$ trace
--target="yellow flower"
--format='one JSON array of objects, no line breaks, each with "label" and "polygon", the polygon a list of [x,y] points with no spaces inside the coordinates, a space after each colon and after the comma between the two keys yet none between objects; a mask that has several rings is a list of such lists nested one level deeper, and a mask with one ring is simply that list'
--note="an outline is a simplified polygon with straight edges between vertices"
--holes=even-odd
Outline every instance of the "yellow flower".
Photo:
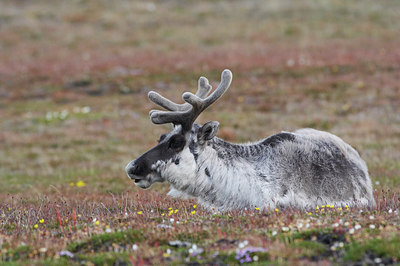
[{"label": "yellow flower", "polygon": [[336,209],[340,210],[338,211],[341,211],[343,209],[340,207]]},{"label": "yellow flower", "polygon": [[322,205],[321,208],[325,208],[325,205]]},{"label": "yellow flower", "polygon": [[86,186],[85,182],[81,181],[78,181],[76,184],[77,187],[82,187]]},{"label": "yellow flower", "polygon": [[259,208],[257,207],[254,209],[257,211],[259,211]]},{"label": "yellow flower", "polygon": [[163,253],[163,257],[166,258],[167,258],[171,255],[167,253]]},{"label": "yellow flower", "polygon": [[165,213],[162,213],[161,216],[165,216]]},{"label": "yellow flower", "polygon": [[70,184],[69,184],[71,187],[75,185],[74,182],[70,182]]},{"label": "yellow flower", "polygon": [[142,211],[138,211],[137,214],[141,215],[142,213]]},{"label": "yellow flower", "polygon": [[317,205],[315,209],[318,210],[319,210],[319,206]]},{"label": "yellow flower", "polygon": [[38,228],[38,224],[35,224],[34,227],[36,230]]},{"label": "yellow flower", "polygon": [[349,209],[349,206],[347,205],[344,206],[348,209]]},{"label": "yellow flower", "polygon": [[44,223],[44,219],[42,217],[42,219],[38,221],[42,224]]},{"label": "yellow flower", "polygon": [[330,206],[331,205],[326,205],[326,208],[329,208]]},{"label": "yellow flower", "polygon": [[193,208],[196,209],[197,207],[197,205],[193,205]]},{"label": "yellow flower", "polygon": [[178,209],[175,209],[174,213],[177,213],[178,211]]},{"label": "yellow flower", "polygon": [[99,225],[101,223],[97,220],[95,223],[95,225]]},{"label": "yellow flower", "polygon": [[81,214],[78,214],[79,219],[81,216]]},{"label": "yellow flower", "polygon": [[197,212],[194,210],[190,212],[192,213],[191,214],[193,215]]},{"label": "yellow flower", "polygon": [[172,210],[171,206],[169,209],[168,207],[168,210]]},{"label": "yellow flower", "polygon": [[170,210],[168,215],[171,216],[173,214],[173,210]]},{"label": "yellow flower", "polygon": [[275,212],[279,212],[279,211],[276,207],[275,210],[274,208]]},{"label": "yellow flower", "polygon": [[310,211],[308,214],[309,216],[313,214],[311,213]]},{"label": "yellow flower", "polygon": [[330,208],[334,208],[334,205],[330,205]]}]

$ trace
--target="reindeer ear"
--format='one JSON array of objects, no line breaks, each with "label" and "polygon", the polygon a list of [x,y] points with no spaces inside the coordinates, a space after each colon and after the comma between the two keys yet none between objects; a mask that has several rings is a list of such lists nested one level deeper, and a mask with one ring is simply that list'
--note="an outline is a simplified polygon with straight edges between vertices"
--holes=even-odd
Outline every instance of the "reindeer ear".
[{"label": "reindeer ear", "polygon": [[215,137],[218,131],[219,126],[219,122],[215,121],[210,121],[203,125],[199,130],[197,135],[198,141],[199,144],[203,144],[207,141],[210,140]]}]

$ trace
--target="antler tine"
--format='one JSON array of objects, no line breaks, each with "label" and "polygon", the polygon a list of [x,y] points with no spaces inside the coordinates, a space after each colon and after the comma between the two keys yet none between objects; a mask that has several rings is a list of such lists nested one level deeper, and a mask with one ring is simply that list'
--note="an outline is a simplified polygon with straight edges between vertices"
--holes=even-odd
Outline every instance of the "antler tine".
[{"label": "antler tine", "polygon": [[200,97],[198,98],[203,98],[207,97],[207,96],[212,89],[212,87],[209,83],[208,79],[204,77],[200,77],[198,81],[198,89],[196,93],[196,96]]},{"label": "antler tine", "polygon": [[[148,98],[153,102],[157,104],[170,111],[182,111],[190,109],[190,105],[186,103],[184,104],[177,104],[166,98],[154,91],[150,91],[148,94]],[[204,98],[208,95],[212,88],[210,84],[209,86],[209,81],[204,77],[200,77],[199,81],[198,82],[198,91],[197,89],[196,96],[200,98]]]},{"label": "antler tine", "polygon": [[149,92],[149,99],[170,111],[162,111],[154,110],[150,111],[150,117],[153,123],[158,124],[172,123],[182,125],[183,131],[188,131],[198,116],[209,106],[222,96],[229,87],[232,80],[232,74],[230,70],[226,69],[221,73],[221,82],[213,93],[207,97],[212,88],[206,78],[201,77],[198,82],[198,90],[196,95],[189,92],[183,93],[182,98],[187,103],[179,105],[154,92]]},{"label": "antler tine", "polygon": [[188,105],[186,104],[177,104],[159,94],[159,93],[152,91],[151,90],[148,94],[148,98],[153,102],[170,111],[182,111],[187,109]]},{"label": "antler tine", "polygon": [[195,117],[195,118],[203,111],[223,95],[229,87],[231,83],[232,79],[232,73],[230,70],[226,69],[222,72],[221,77],[221,81],[220,83],[214,92],[206,98],[202,99],[191,93],[184,93],[182,97],[183,97],[184,101],[192,105],[196,112],[194,113],[199,113]]}]

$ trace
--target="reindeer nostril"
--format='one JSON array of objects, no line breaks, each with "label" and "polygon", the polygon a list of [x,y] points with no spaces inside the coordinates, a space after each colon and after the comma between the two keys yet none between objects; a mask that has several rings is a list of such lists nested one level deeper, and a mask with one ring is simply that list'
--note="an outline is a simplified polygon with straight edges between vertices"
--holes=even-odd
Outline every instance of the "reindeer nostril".
[{"label": "reindeer nostril", "polygon": [[138,168],[137,165],[132,166],[129,170],[129,174],[133,176],[137,173]]},{"label": "reindeer nostril", "polygon": [[126,172],[129,178],[133,179],[137,171],[137,165],[129,165],[126,170]]}]

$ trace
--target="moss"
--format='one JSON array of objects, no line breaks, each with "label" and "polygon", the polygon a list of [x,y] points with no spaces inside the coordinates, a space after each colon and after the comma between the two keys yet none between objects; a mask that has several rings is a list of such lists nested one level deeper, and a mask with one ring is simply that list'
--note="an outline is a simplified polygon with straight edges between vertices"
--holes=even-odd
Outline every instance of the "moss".
[{"label": "moss", "polygon": [[87,262],[91,262],[95,265],[126,265],[131,264],[127,253],[123,252],[121,253],[99,253],[95,255],[89,255],[91,256],[83,255],[78,256],[78,257],[82,264],[84,261],[87,265]]},{"label": "moss", "polygon": [[320,255],[325,252],[327,251],[327,247],[321,243],[307,240],[303,240],[305,241],[294,242],[291,246],[295,248],[301,249],[303,251],[303,255],[307,257],[310,257]]},{"label": "moss", "polygon": [[87,252],[92,250],[95,251],[102,251],[106,250],[114,244],[118,244],[120,246],[126,246],[132,243],[141,241],[144,237],[142,232],[138,230],[128,230],[125,231],[95,235],[88,239],[84,241],[78,242],[73,242],[68,244],[67,249],[72,252]]},{"label": "moss", "polygon": [[378,258],[384,258],[389,257],[400,261],[400,235],[390,239],[373,239],[364,243],[360,243],[354,242],[346,247],[346,253],[343,260],[352,261],[357,261],[361,260],[364,255],[368,252],[375,254]]},{"label": "moss", "polygon": [[5,260],[13,261],[24,260],[28,259],[29,255],[33,250],[31,246],[27,245],[23,245],[8,251],[7,254],[7,259]]}]

